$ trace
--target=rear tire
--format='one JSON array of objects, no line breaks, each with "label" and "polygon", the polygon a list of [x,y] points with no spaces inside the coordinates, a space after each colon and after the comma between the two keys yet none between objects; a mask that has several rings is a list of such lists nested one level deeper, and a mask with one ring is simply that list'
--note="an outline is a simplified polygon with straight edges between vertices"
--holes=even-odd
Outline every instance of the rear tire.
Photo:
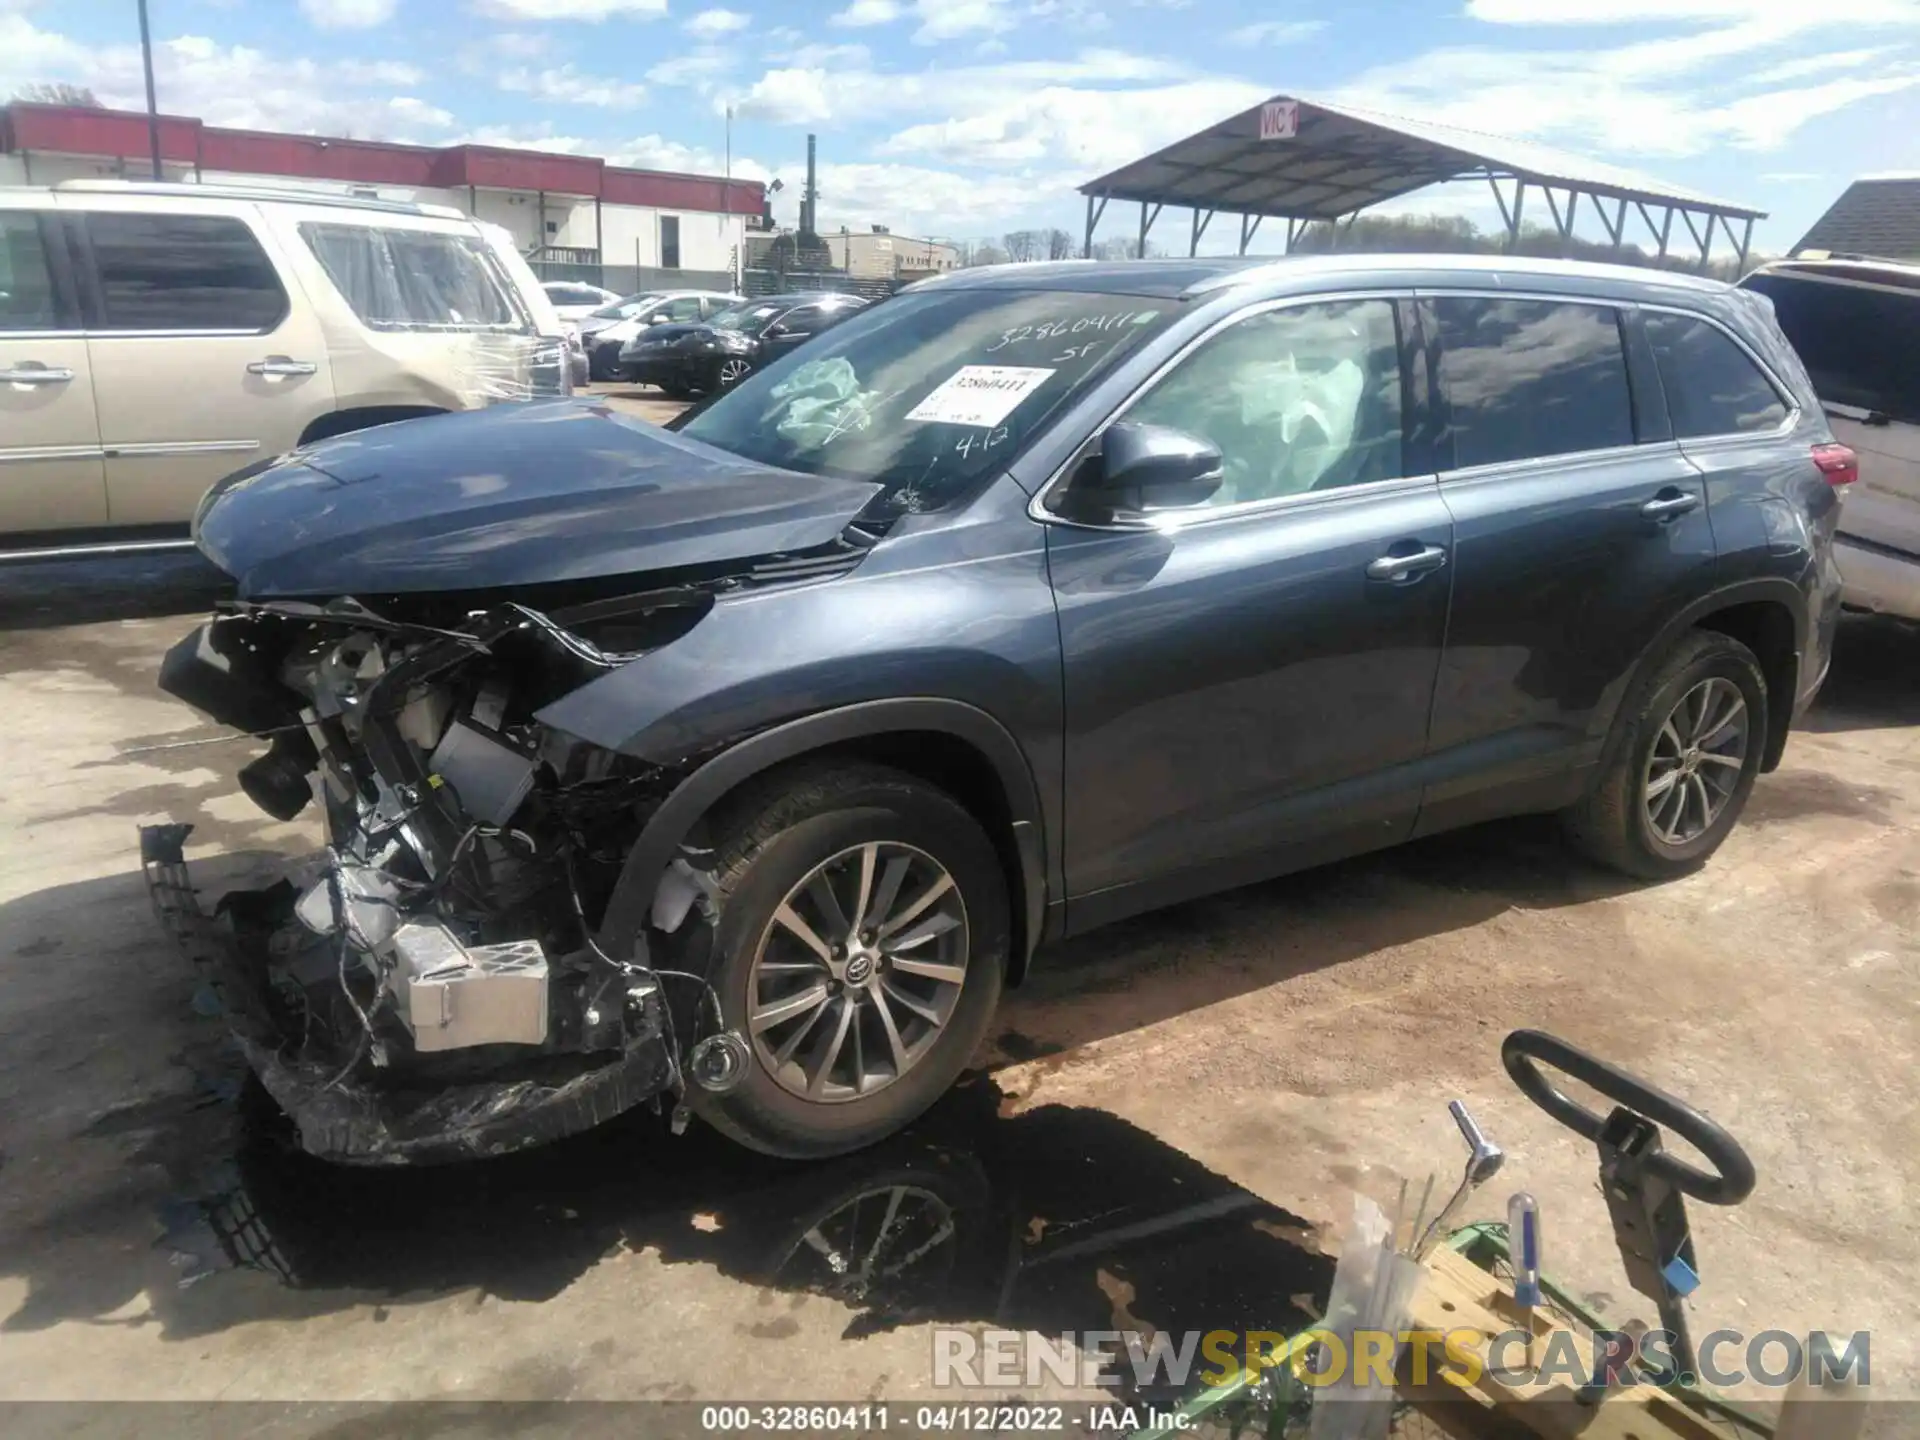
[{"label": "rear tire", "polygon": [[1589,796],[1562,814],[1563,828],[1572,846],[1601,864],[1638,878],[1660,881],[1692,872],[1718,849],[1744,809],[1766,748],[1769,698],[1764,675],[1752,650],[1729,636],[1714,631],[1693,631],[1682,637],[1626,703],[1600,777]]},{"label": "rear tire", "polygon": [[[690,1089],[690,1104],[713,1127],[751,1149],[789,1158],[823,1158],[868,1146],[909,1124],[946,1092],[979,1047],[997,1006],[1010,948],[1008,888],[993,846],[975,819],[946,793],[903,773],[873,764],[801,765],[776,774],[729,803],[715,823],[713,981],[729,1027],[749,1039],[747,1078],[725,1095]],[[795,1017],[769,1023],[766,1016],[784,1007]],[[806,939],[781,914],[800,919]],[[862,889],[863,860],[872,879]]]}]

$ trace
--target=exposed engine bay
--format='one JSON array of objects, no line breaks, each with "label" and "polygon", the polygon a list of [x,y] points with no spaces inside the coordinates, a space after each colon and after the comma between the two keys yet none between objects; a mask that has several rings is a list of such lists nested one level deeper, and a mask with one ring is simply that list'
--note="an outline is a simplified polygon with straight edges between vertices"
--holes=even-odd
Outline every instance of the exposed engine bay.
[{"label": "exposed engine bay", "polygon": [[[272,741],[238,776],[247,794],[269,814],[288,821],[315,804],[324,812],[328,849],[269,888],[228,894],[205,916],[185,876],[181,825],[143,832],[143,857],[161,914],[211,976],[248,1061],[298,1127],[303,1147],[325,1157],[372,1164],[459,1158],[524,1148],[588,1126],[652,1097],[683,1092],[688,1079],[722,1091],[745,1072],[746,1043],[724,1031],[699,947],[693,969],[654,968],[645,931],[610,950],[594,930],[638,831],[686,772],[602,749],[538,722],[540,707],[688,631],[713,605],[712,589],[695,586],[591,601],[549,614],[513,601],[453,616],[411,597],[376,610],[353,600],[233,602],[168,653],[160,685],[213,718]],[[681,858],[663,875],[651,912],[656,935],[678,932],[703,899],[698,870]]]}]

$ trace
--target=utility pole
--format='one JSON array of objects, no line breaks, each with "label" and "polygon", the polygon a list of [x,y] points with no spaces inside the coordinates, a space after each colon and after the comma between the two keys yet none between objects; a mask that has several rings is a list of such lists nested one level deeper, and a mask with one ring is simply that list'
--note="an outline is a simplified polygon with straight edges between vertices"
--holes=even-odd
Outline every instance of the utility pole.
[{"label": "utility pole", "polygon": [[144,69],[148,128],[151,154],[152,178],[157,181],[163,179],[160,136],[147,0],[138,0],[138,13]]}]

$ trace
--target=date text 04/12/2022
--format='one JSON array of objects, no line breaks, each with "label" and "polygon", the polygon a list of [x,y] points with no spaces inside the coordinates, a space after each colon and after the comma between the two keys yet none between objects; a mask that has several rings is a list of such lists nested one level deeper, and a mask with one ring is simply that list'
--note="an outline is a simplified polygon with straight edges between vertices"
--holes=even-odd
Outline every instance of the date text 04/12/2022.
[{"label": "date text 04/12/2022", "polygon": [[909,1405],[878,1402],[843,1405],[803,1404],[709,1405],[701,1409],[701,1429],[709,1433],[756,1433],[809,1435],[888,1433],[911,1435],[971,1434],[994,1435],[1028,1433],[1079,1436],[1132,1434],[1145,1429],[1186,1429],[1189,1417],[1149,1406],[1118,1403],[1048,1404],[945,1403]]}]

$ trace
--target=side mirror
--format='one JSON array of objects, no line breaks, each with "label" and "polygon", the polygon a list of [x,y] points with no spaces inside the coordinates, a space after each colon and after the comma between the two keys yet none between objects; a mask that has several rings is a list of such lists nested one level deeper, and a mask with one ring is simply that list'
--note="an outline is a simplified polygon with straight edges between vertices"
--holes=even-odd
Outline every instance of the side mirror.
[{"label": "side mirror", "polygon": [[1067,491],[1076,510],[1101,512],[1105,518],[1137,518],[1202,506],[1216,493],[1223,480],[1223,456],[1213,443],[1175,428],[1121,421],[1109,426],[1101,438],[1100,452],[1086,461]]}]

